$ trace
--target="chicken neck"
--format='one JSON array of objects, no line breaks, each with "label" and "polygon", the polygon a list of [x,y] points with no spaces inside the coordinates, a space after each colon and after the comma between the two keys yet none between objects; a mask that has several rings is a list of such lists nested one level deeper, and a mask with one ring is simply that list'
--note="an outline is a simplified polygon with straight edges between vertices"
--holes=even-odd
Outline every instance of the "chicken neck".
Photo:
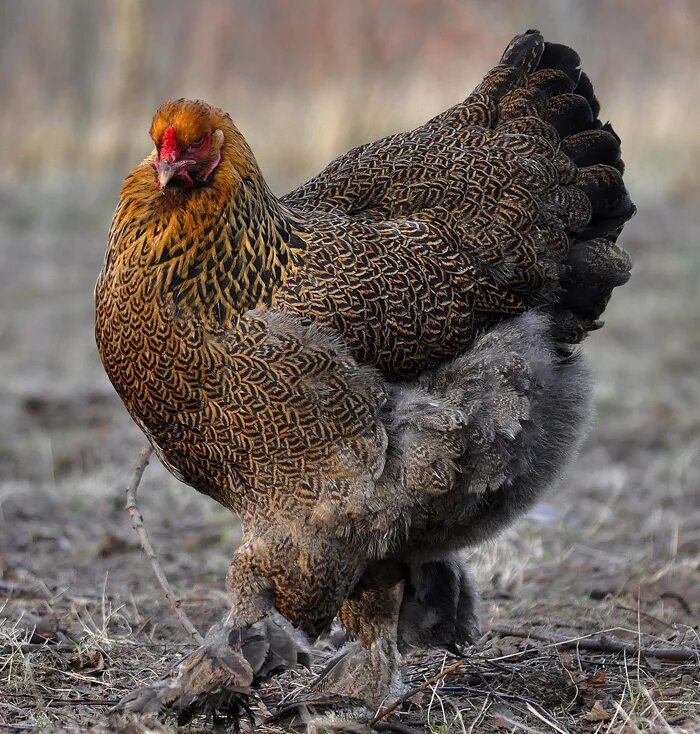
[{"label": "chicken neck", "polygon": [[162,291],[172,297],[175,305],[208,322],[229,328],[242,313],[257,307],[272,305],[277,290],[296,266],[305,248],[302,223],[280,204],[262,179],[256,180],[250,178],[241,180],[233,195],[222,201],[216,190],[195,192],[193,196],[204,199],[197,208],[187,207],[183,213],[174,212],[176,225],[185,220],[179,237],[165,238],[156,259]]}]

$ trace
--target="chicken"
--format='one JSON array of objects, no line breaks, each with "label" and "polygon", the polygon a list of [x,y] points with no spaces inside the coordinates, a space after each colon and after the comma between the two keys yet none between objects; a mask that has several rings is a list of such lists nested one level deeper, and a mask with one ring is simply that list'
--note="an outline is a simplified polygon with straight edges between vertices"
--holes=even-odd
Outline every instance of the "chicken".
[{"label": "chicken", "polygon": [[401,691],[400,654],[414,647],[460,648],[478,637],[478,596],[460,551],[497,534],[558,479],[575,453],[589,420],[590,377],[574,345],[596,327],[613,289],[629,278],[630,260],[615,241],[634,209],[623,183],[619,140],[611,126],[598,121],[599,103],[574,51],[530,31],[514,38],[498,64],[467,99],[417,128],[350,150],[301,187],[278,199],[267,186],[248,144],[226,113],[201,101],[169,101],[156,112],[150,131],[156,150],[126,177],[110,231],[106,258],[96,286],[96,339],[105,370],[128,410],[171,473],[239,515],[244,535],[226,577],[231,611],[207,635],[203,645],[174,665],[163,680],[135,693],[125,705],[139,711],[171,706],[183,714],[242,707],[256,680],[309,661],[309,645],[338,617],[351,636],[315,685],[318,689],[376,706]]}]

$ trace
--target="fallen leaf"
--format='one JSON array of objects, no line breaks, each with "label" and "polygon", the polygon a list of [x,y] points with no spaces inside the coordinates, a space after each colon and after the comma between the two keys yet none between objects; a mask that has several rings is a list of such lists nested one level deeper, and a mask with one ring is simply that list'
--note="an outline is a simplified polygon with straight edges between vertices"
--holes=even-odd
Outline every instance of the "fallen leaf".
[{"label": "fallen leaf", "polygon": [[605,685],[607,678],[607,670],[601,670],[582,680],[576,684],[580,691],[586,693],[594,693]]},{"label": "fallen leaf", "polygon": [[69,660],[69,665],[75,670],[80,670],[86,673],[92,673],[101,672],[106,666],[104,655],[98,650],[91,650],[78,653]]},{"label": "fallen leaf", "polygon": [[600,701],[595,701],[590,711],[584,715],[584,719],[591,722],[604,722],[608,721],[612,718],[612,714],[604,708]]}]

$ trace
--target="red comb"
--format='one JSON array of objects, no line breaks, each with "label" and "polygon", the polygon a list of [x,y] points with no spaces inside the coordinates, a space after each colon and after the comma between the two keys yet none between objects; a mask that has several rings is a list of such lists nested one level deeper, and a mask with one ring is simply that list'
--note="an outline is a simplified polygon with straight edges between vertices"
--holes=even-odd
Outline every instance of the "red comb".
[{"label": "red comb", "polygon": [[176,158],[178,151],[175,129],[171,126],[170,126],[165,129],[163,134],[160,152],[161,159],[172,160]]}]

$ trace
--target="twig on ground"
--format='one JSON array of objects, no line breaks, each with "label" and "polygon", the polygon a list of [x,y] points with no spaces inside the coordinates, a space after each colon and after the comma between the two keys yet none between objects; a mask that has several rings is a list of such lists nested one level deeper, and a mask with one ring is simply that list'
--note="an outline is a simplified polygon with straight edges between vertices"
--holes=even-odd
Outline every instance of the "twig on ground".
[{"label": "twig on ground", "polygon": [[568,732],[560,727],[557,723],[553,721],[549,718],[541,714],[537,709],[537,708],[528,702],[527,705],[527,709],[534,715],[546,724],[561,734],[568,734]]},{"label": "twig on ground", "polygon": [[394,722],[378,721],[373,726],[377,731],[384,732],[393,732],[397,734],[419,734],[418,730],[415,729],[399,722]]},{"label": "twig on ground", "polygon": [[44,652],[52,652],[59,653],[76,651],[76,646],[68,643],[62,643],[54,644],[48,641],[41,643],[27,643],[0,645],[0,653],[5,654],[9,654],[15,652],[20,652],[24,654],[43,651]]},{"label": "twig on ground", "polygon": [[380,710],[371,721],[369,725],[373,726],[379,722],[384,720],[405,702],[430,686],[438,682],[448,675],[460,669],[466,663],[465,659],[460,659],[430,678],[426,680],[420,685],[406,692],[385,708]]},{"label": "twig on ground", "polygon": [[[114,706],[119,703],[119,699],[101,699],[79,698],[72,699],[68,698],[63,698],[47,697],[46,702],[47,706],[71,705],[92,706]],[[14,693],[5,694],[10,698],[33,699],[38,698],[37,694]]]},{"label": "twig on ground", "polygon": [[144,525],[143,518],[137,503],[137,490],[146,467],[152,454],[152,447],[142,448],[134,470],[132,481],[127,487],[126,492],[127,498],[126,509],[130,516],[133,528],[138,535],[143,549],[153,568],[156,577],[165,595],[168,602],[186,630],[198,644],[202,643],[203,639],[182,608],[180,600],[176,598],[168,580],[163,571],[155,551],[151,543]]},{"label": "twig on ground", "polygon": [[670,647],[663,647],[643,646],[637,643],[628,642],[604,636],[585,636],[573,638],[569,638],[518,627],[496,625],[492,627],[491,631],[501,636],[510,636],[541,641],[556,646],[575,648],[596,652],[625,653],[632,655],[639,655],[674,661],[684,661],[700,659],[700,649],[682,646]]},{"label": "twig on ground", "polygon": [[621,610],[637,614],[656,623],[663,625],[671,629],[676,629],[677,625],[678,624],[665,621],[656,616],[644,611],[639,611],[636,609],[620,604],[616,604],[614,608]]}]

